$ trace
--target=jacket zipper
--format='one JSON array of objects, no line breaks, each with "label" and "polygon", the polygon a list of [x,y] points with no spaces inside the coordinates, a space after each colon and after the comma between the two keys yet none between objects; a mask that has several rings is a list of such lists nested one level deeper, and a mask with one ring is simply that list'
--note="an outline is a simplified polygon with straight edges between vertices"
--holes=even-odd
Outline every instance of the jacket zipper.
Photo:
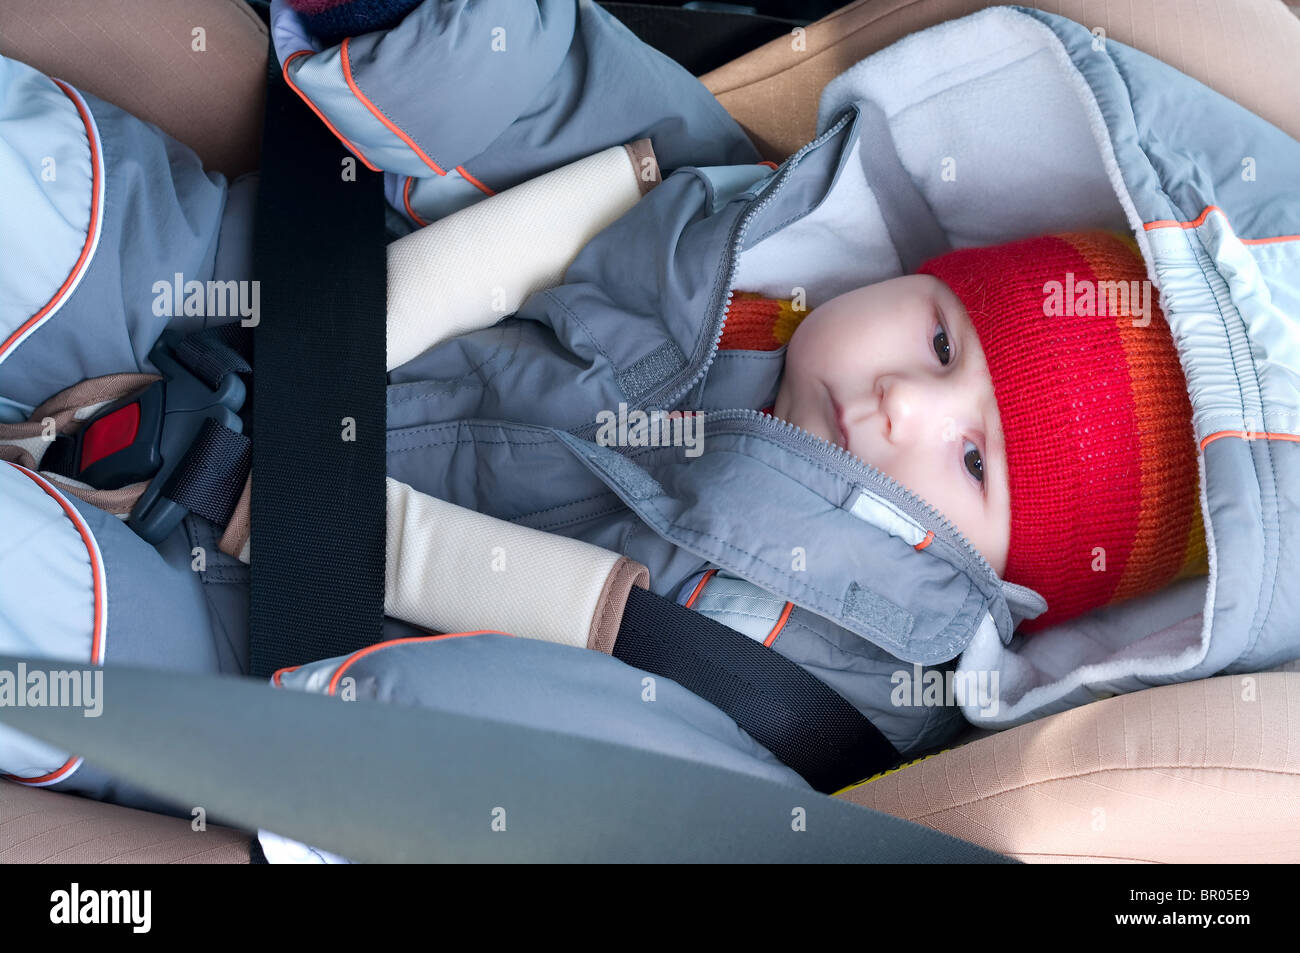
[{"label": "jacket zipper", "polygon": [[783,164],[775,179],[767,187],[768,191],[760,198],[751,201],[750,205],[738,218],[732,229],[731,240],[726,269],[726,294],[716,315],[718,330],[706,359],[693,377],[682,385],[666,400],[651,401],[650,405],[672,407],[704,376],[715,359],[724,329],[727,311],[734,295],[735,274],[745,234],[753,218],[774,199],[789,179],[791,172],[803,155],[815,148],[841,130],[856,114],[856,110],[849,110],[843,117],[819,136],[801,148]]}]

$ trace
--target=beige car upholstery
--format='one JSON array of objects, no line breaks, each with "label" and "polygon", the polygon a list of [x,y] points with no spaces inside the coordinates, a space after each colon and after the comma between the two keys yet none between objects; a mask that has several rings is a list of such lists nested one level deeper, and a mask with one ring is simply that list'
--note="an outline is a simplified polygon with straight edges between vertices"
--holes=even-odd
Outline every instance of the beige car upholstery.
[{"label": "beige car upholstery", "polygon": [[1232,863],[1300,861],[1300,705],[1300,672],[1269,672],[1256,675],[1227,676],[1166,686],[1119,696],[1044,718],[939,754],[837,795],[843,799],[913,821],[1028,862]]},{"label": "beige car upholstery", "polygon": [[191,820],[160,815],[0,780],[0,863],[249,863],[250,834],[209,824],[204,831],[193,831]]},{"label": "beige car upholstery", "polygon": [[255,12],[242,0],[4,0],[0,4],[0,53],[27,63],[155,124],[199,154],[205,167],[234,177],[259,167],[268,31]]},{"label": "beige car upholstery", "polygon": [[[1253,701],[1241,676],[1153,689],[1104,701],[968,743],[840,795],[849,800],[922,823],[1027,860],[1194,860],[1300,861],[1300,733],[1291,741],[1287,728],[1300,725],[1300,673],[1254,675]],[[75,84],[157,125],[194,149],[207,167],[234,176],[258,167],[267,31],[243,0],[1,0],[0,52]],[[1300,19],[1278,0],[1051,0],[1030,4],[1072,17],[1161,58],[1300,137]],[[770,159],[779,161],[814,136],[817,97],[828,79],[866,55],[915,30],[992,5],[978,0],[860,0],[806,29],[802,52],[783,37],[702,77]],[[193,833],[189,822],[0,781],[0,862],[248,862],[248,835],[215,827]]]}]

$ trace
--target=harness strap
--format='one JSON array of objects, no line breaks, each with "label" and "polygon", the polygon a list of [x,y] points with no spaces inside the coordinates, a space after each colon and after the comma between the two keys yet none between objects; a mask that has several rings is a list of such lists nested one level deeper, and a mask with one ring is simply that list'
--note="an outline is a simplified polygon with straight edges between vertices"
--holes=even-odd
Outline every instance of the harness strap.
[{"label": "harness strap", "polygon": [[899,764],[900,758],[895,748],[866,717],[833,690],[783,655],[712,619],[644,589],[632,587],[612,655],[630,665],[671,679],[726,712],[739,726],[820,792],[829,793]]},{"label": "harness strap", "polygon": [[[224,529],[228,525],[239,501],[251,469],[252,449],[253,389],[249,388],[240,412],[242,431],[237,432],[211,418],[205,421],[193,444],[178,466],[164,491],[166,497]],[[215,391],[228,374],[252,375],[253,328],[234,322],[193,332],[175,343],[172,353],[176,360]]]},{"label": "harness strap", "polygon": [[210,418],[205,420],[192,446],[178,466],[163,495],[174,502],[222,527],[227,525],[242,492],[250,467],[252,450],[249,436],[232,430]]},{"label": "harness strap", "polygon": [[[252,328],[243,326],[239,321],[194,332],[180,339],[173,348],[175,358],[214,391],[228,373],[250,374],[252,370],[253,345]],[[244,417],[249,417],[246,403]]]}]

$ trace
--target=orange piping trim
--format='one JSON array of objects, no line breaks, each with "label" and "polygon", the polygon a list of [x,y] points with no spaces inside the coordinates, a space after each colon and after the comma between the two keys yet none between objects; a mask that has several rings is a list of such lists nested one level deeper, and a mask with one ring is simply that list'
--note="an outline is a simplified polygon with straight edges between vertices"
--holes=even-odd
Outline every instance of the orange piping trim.
[{"label": "orange piping trim", "polygon": [[1300,234],[1293,235],[1254,239],[1238,239],[1244,244],[1251,245],[1277,243],[1291,241],[1300,241]]},{"label": "orange piping trim", "polygon": [[430,224],[422,219],[413,209],[408,198],[415,178],[408,176],[403,191],[403,199],[406,210],[408,214],[416,223],[422,227]]},{"label": "orange piping trim", "polygon": [[718,569],[711,569],[706,572],[694,589],[684,604],[686,608],[691,608],[707,583],[716,573]]},{"label": "orange piping trim", "polygon": [[0,775],[0,778],[30,785],[42,785],[58,780],[71,770],[82,758],[74,756],[54,771],[45,775],[35,778],[24,778],[8,774]]},{"label": "orange piping trim", "polygon": [[92,170],[92,201],[86,239],[78,259],[62,284],[51,299],[34,315],[17,328],[0,346],[0,357],[8,351],[36,324],[57,306],[69,288],[78,278],[95,242],[97,224],[99,217],[99,198],[102,176],[102,159],[96,146],[96,138],[90,116],[80,101],[63,81],[52,79],[72,101],[86,129],[91,154]]},{"label": "orange piping trim", "polygon": [[491,197],[495,192],[469,173],[463,166],[456,166],[456,170],[466,179],[486,194]]},{"label": "orange piping trim", "polygon": [[926,537],[920,542],[914,545],[914,549],[918,551],[922,550],[927,547],[933,540],[935,535],[932,530],[927,532]]},{"label": "orange piping trim", "polygon": [[774,170],[778,169],[778,165],[774,162],[770,160],[762,160],[756,164],[765,165]]},{"label": "orange piping trim", "polygon": [[292,54],[286,59],[282,71],[286,83],[308,106],[335,136],[371,171],[378,172],[382,171],[369,162],[359,148],[339,132],[334,126],[292,80],[289,73],[289,66],[299,56],[312,54],[311,50],[301,50]]},{"label": "orange piping trim", "polygon": [[301,667],[299,664],[282,668],[273,673],[272,682],[276,687],[282,687],[281,675],[294,671]]},{"label": "orange piping trim", "polygon": [[[1178,227],[1184,229],[1190,229],[1200,227],[1211,212],[1217,212],[1222,215],[1231,229],[1231,224],[1226,213],[1219,206],[1211,205],[1206,207],[1196,219],[1186,222],[1181,222],[1174,220],[1161,220],[1144,224],[1144,230],[1150,231],[1156,229]],[[1289,241],[1300,241],[1300,235],[1288,235],[1268,238],[1246,239],[1238,236],[1238,240],[1245,244],[1265,244]]]},{"label": "orange piping trim", "polygon": [[1221,208],[1211,205],[1206,207],[1196,219],[1185,222],[1174,220],[1161,220],[1144,224],[1144,230],[1151,230],[1159,228],[1179,227],[1185,229],[1196,228],[1203,224],[1210,212],[1216,211],[1228,218]]},{"label": "orange piping trim", "polygon": [[[86,546],[92,567],[94,614],[91,655],[91,665],[102,665],[101,651],[102,641],[103,570],[96,553],[95,546],[79,516],[62,495],[42,478],[26,468],[10,462],[10,466],[27,476],[34,482],[61,507],[78,532]],[[36,778],[23,778],[8,774],[0,775],[5,778],[29,785],[45,784],[57,780],[70,771],[82,759],[74,755],[53,772]]]},{"label": "orange piping trim", "polygon": [[486,634],[500,634],[515,637],[510,633],[506,633],[495,630],[478,630],[469,632],[449,633],[440,635],[417,637],[407,637],[375,644],[359,650],[348,657],[341,665],[329,682],[327,689],[327,695],[334,695],[339,681],[344,672],[355,662],[369,654],[382,649],[396,645]]},{"label": "orange piping trim", "polygon": [[793,602],[786,602],[782,614],[779,618],[773,629],[766,638],[763,644],[767,647],[770,647],[783,629],[789,617],[794,606]]},{"label": "orange piping trim", "polygon": [[1254,431],[1228,430],[1213,433],[1206,436],[1200,443],[1200,448],[1202,452],[1208,443],[1223,437],[1237,437],[1249,440],[1261,438],[1265,439],[1300,442],[1300,435]]},{"label": "orange piping trim", "polygon": [[425,162],[437,175],[446,175],[445,171],[441,168],[416,144],[414,140],[377,109],[371,101],[360,90],[354,81],[351,70],[348,49],[350,37],[343,39],[341,47],[341,61],[345,80],[356,98],[384,125],[395,134]]}]

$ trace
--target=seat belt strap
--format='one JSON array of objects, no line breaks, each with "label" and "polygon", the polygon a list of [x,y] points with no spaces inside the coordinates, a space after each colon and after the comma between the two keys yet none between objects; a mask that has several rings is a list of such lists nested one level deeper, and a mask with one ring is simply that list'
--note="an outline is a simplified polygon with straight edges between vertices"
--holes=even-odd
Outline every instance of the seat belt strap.
[{"label": "seat belt strap", "polygon": [[258,539],[251,571],[250,626],[251,674],[266,677],[279,668],[349,653],[381,639],[385,575],[386,245],[382,175],[365,170],[286,85],[273,48],[269,52],[268,88],[255,236],[255,274],[260,283],[261,319],[254,331],[254,392],[251,517]]},{"label": "seat belt strap", "polygon": [[712,619],[644,589],[632,587],[612,654],[629,665],[669,678],[723,710],[752,737],[819,791],[828,794],[900,763],[896,749],[868,719],[841,696],[787,657]]}]

